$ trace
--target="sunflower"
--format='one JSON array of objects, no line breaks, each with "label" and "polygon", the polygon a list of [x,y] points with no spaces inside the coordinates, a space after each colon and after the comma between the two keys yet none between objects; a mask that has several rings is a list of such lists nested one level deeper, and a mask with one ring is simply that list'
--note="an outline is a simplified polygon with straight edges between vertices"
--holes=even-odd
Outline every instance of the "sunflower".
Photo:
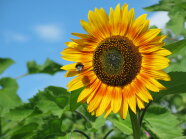
[{"label": "sunflower", "polygon": [[121,8],[119,3],[115,9],[110,8],[110,12],[108,16],[103,8],[99,9],[96,8],[94,11],[89,11],[88,16],[88,22],[81,20],[81,25],[88,34],[75,33],[71,33],[79,39],[70,39],[73,41],[65,43],[68,47],[61,52],[63,59],[74,62],[74,63],[63,66],[62,69],[67,70],[66,77],[77,76],[67,84],[68,90],[71,91],[84,87],[78,98],[78,102],[83,102],[88,104],[88,111],[93,115],[99,116],[103,114],[106,118],[111,112],[115,113],[119,113],[122,118],[125,119],[129,108],[135,113],[137,108],[142,109],[144,108],[144,103],[147,103],[153,99],[148,90],[155,92],[159,92],[161,90],[166,88],[156,80],[162,80],[169,81],[170,79],[169,75],[162,70],[169,65],[169,59],[164,56],[171,55],[171,52],[163,48],[164,44],[165,35],[159,35],[161,29],[149,29],[149,20],[145,19],[148,15],[144,14],[135,19],[134,14],[134,9],[128,10],[128,5],[124,4]]}]

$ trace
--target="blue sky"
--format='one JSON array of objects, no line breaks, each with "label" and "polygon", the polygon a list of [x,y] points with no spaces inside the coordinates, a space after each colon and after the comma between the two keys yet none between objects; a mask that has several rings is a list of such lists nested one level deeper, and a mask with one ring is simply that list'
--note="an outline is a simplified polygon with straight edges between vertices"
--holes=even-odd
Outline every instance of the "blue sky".
[{"label": "blue sky", "polygon": [[[60,58],[60,52],[66,47],[63,42],[69,41],[72,37],[71,32],[75,32],[84,33],[84,31],[80,25],[80,19],[87,20],[87,14],[89,10],[93,10],[95,8],[99,8],[104,7],[108,13],[109,7],[115,7],[119,3],[121,4],[128,3],[130,8],[135,8],[136,16],[146,13],[142,8],[153,4],[158,3],[158,0],[0,0],[0,57],[7,57],[11,58],[17,62],[0,76],[1,77],[5,77],[9,76],[14,78],[27,72],[26,65],[26,61],[36,60],[40,65],[44,62],[47,57],[63,65],[69,63]],[[54,76],[43,74],[31,75],[18,80],[19,87],[18,94],[24,101],[33,96],[37,91],[42,89],[49,85],[54,85],[64,87],[66,87],[66,84],[70,79],[63,77],[63,73],[58,73]],[[154,24],[161,26],[165,23],[166,14],[158,13],[160,14],[148,13],[150,18]],[[158,17],[159,22],[156,21]],[[163,14],[165,15],[165,17],[162,17]]]}]

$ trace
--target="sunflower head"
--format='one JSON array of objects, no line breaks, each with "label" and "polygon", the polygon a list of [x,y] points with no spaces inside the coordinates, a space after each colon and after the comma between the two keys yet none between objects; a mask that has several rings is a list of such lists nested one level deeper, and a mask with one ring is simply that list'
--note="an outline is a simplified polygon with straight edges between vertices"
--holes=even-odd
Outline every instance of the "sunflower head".
[{"label": "sunflower head", "polygon": [[118,4],[115,9],[110,9],[109,15],[102,9],[96,9],[93,11],[89,11],[88,16],[88,22],[81,20],[81,25],[88,34],[72,33],[72,34],[80,39],[72,39],[72,41],[66,43],[67,47],[61,53],[63,59],[74,62],[71,64],[63,66],[62,69],[67,70],[66,77],[77,76],[72,80],[67,85],[69,91],[84,87],[84,89],[80,94],[78,98],[78,102],[84,102],[88,104],[88,111],[94,115],[99,116],[103,114],[107,117],[111,112],[120,113],[122,118],[126,118],[129,108],[136,114],[136,108],[143,109],[145,101],[147,103],[153,99],[148,90],[155,92],[159,92],[161,90],[166,88],[157,81],[159,80],[169,81],[170,77],[162,70],[168,66],[169,60],[165,56],[169,55],[172,53],[163,48],[164,44],[165,35],[159,35],[161,29],[149,29],[149,20],[146,19],[147,14],[144,14],[135,19],[134,14],[134,9],[128,10],[128,5],[124,4],[122,7]]}]

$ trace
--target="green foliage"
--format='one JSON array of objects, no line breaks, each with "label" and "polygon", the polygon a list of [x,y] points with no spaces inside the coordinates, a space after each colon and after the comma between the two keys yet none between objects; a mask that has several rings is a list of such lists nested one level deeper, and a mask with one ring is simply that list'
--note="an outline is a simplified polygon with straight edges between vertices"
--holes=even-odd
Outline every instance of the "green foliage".
[{"label": "green foliage", "polygon": [[171,81],[167,82],[165,81],[161,81],[163,85],[165,85],[167,89],[166,90],[162,90],[161,93],[153,93],[154,97],[155,100],[159,100],[162,97],[166,95],[175,94],[181,93],[185,93],[186,91],[186,86],[185,88],[186,84],[185,80],[186,78],[186,73],[184,72],[173,72],[169,73],[169,74],[171,78]]},{"label": "green foliage", "polygon": [[172,31],[176,36],[181,35],[185,35],[185,30],[186,30],[184,26],[184,22],[186,21],[186,1],[184,0],[160,0],[159,3],[148,7],[144,8],[145,10],[150,12],[153,11],[167,11],[170,18],[169,22],[168,22],[166,27],[169,29],[173,30]]},{"label": "green foliage", "polygon": [[145,116],[145,127],[150,133],[154,133],[150,135],[153,135],[155,139],[156,138],[168,139],[173,138],[180,136],[182,136],[182,132],[183,132],[180,126],[179,127],[179,122],[175,116],[170,113],[167,109],[161,107],[155,106],[148,108],[148,111]]},{"label": "green foliage", "polygon": [[56,73],[56,72],[63,71],[59,68],[63,66],[49,59],[47,59],[43,65],[38,65],[35,61],[31,61],[27,63],[28,72],[29,74],[42,73],[46,73],[52,75]]},{"label": "green foliage", "polygon": [[179,71],[186,72],[186,59],[185,61],[186,57],[186,39],[183,39],[183,40],[175,42],[165,46],[165,48],[171,51],[172,53],[173,54],[169,56],[170,61],[171,59],[170,66],[166,69],[164,70],[167,72]]},{"label": "green foliage", "polygon": [[4,72],[4,70],[5,70],[10,66],[15,63],[12,59],[8,58],[0,58],[0,74]]},{"label": "green foliage", "polygon": [[74,91],[71,92],[70,97],[70,110],[74,111],[75,110],[82,104],[78,103],[77,104],[77,99],[79,95],[82,90],[82,88],[81,88],[79,89],[78,89]]},{"label": "green foliage", "polygon": [[127,135],[131,135],[132,133],[132,129],[131,122],[129,116],[124,120],[119,117],[115,118],[117,117],[108,119],[113,123],[116,128],[117,128],[122,132]]},{"label": "green foliage", "polygon": [[4,112],[4,111],[8,111],[9,109],[19,105],[20,103],[21,105],[21,100],[16,93],[18,88],[18,85],[15,79],[9,78],[4,78],[0,79],[0,102],[1,114],[5,113]]}]

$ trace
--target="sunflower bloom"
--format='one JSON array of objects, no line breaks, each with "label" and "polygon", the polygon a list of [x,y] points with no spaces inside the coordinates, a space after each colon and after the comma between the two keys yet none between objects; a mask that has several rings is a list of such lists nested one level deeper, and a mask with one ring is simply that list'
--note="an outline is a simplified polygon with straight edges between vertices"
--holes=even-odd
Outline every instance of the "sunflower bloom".
[{"label": "sunflower bloom", "polygon": [[110,8],[109,16],[103,9],[96,9],[93,11],[89,11],[88,16],[88,22],[81,20],[81,25],[88,34],[71,33],[78,38],[66,43],[67,47],[61,53],[63,59],[75,62],[71,64],[63,66],[62,69],[67,70],[66,77],[77,76],[69,82],[67,86],[69,91],[72,91],[84,87],[78,98],[78,102],[83,102],[88,104],[88,111],[93,115],[99,116],[103,114],[106,118],[111,112],[115,113],[119,113],[122,118],[125,119],[129,108],[135,113],[137,108],[142,109],[144,108],[144,103],[147,103],[153,99],[148,90],[155,92],[159,92],[161,90],[166,88],[156,80],[162,80],[169,81],[170,77],[162,69],[166,68],[169,64],[169,59],[164,56],[171,55],[171,52],[163,48],[164,44],[165,35],[159,35],[161,29],[149,29],[149,20],[146,19],[147,14],[144,14],[135,19],[134,14],[134,9],[128,10],[128,5],[124,4],[122,7],[118,4],[115,9]]}]

